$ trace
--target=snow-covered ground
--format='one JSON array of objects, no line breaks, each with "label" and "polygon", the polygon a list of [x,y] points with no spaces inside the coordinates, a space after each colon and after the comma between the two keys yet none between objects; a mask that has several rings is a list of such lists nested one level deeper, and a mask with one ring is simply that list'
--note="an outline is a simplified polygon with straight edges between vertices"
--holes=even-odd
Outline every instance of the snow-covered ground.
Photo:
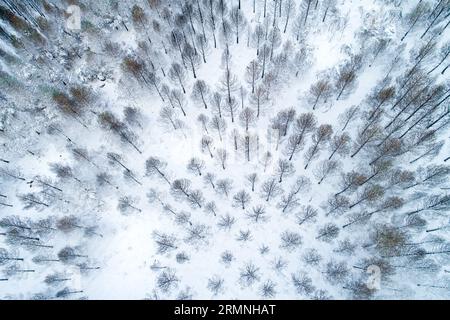
[{"label": "snow-covered ground", "polygon": [[[25,1],[15,14],[10,1],[1,1],[0,66],[0,151],[0,270],[0,299],[367,299],[445,299],[450,297],[449,233],[448,160],[450,149],[448,141],[449,71],[442,72],[450,62],[449,1],[351,1],[293,0],[221,1]],[[316,121],[291,154],[292,140],[301,133],[302,118],[309,115]],[[68,5],[79,6],[82,30],[70,29]],[[253,60],[258,66],[254,92],[262,91],[260,116],[248,71]],[[196,80],[203,80],[207,88],[203,100],[192,95]],[[328,88],[316,99],[310,88],[322,79]],[[341,177],[353,171],[359,173],[359,181],[347,187]],[[220,134],[209,121],[216,117],[227,125]],[[232,55],[227,66],[233,82],[227,89],[226,49]],[[335,152],[335,143],[345,132],[349,140]],[[356,115],[346,124],[345,114],[352,107],[358,107]],[[393,94],[384,99],[376,95],[390,86]],[[220,113],[213,101],[215,91],[222,98]],[[333,211],[330,201],[343,200],[342,208]],[[228,88],[236,104],[230,116]],[[173,64],[179,64],[183,77],[177,78]],[[201,113],[208,118],[206,129],[198,119]],[[236,44],[236,19],[240,19],[239,40]],[[171,113],[170,121],[162,119],[161,110]],[[248,131],[242,117],[250,111]],[[187,168],[193,157],[199,170]],[[257,174],[253,190],[248,175]],[[240,192],[246,198],[243,209],[238,197]],[[189,57],[196,61],[194,78]],[[210,136],[209,149],[200,141]],[[207,46],[204,63],[200,46]],[[220,189],[229,179],[228,193]],[[263,32],[258,46],[257,28]],[[214,27],[209,13],[213,4]],[[176,190],[179,181],[187,190]],[[219,157],[228,154],[223,166]],[[157,166],[149,166],[153,157]]]}]

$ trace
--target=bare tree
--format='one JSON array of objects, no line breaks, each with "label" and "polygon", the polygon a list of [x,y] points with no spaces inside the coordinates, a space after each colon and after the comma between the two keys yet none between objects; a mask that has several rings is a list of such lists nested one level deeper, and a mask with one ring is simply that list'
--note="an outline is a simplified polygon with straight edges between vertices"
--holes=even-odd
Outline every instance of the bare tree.
[{"label": "bare tree", "polygon": [[235,7],[231,9],[230,14],[230,18],[236,37],[236,41],[237,45],[239,43],[239,39],[240,31],[246,26],[247,22],[245,16],[242,11],[239,7]]},{"label": "bare tree", "polygon": [[340,122],[343,127],[341,131],[344,131],[351,122],[352,121],[357,117],[359,112],[359,108],[356,106],[352,106],[344,111],[344,113],[340,114],[339,117]]},{"label": "bare tree", "polygon": [[322,240],[326,242],[330,242],[338,236],[339,232],[339,227],[332,223],[327,223],[327,224],[320,228],[318,232],[318,236],[315,238]]},{"label": "bare tree", "polygon": [[302,243],[302,239],[299,233],[287,231],[284,231],[281,235],[281,243],[280,247],[289,251],[292,251],[299,247]]},{"label": "bare tree", "polygon": [[151,175],[155,175],[159,176],[165,180],[169,185],[171,184],[166,175],[164,172],[165,166],[166,168],[167,163],[155,157],[150,157],[146,162],[146,175],[150,176]]},{"label": "bare tree", "polygon": [[123,213],[125,213],[130,210],[130,209],[138,212],[142,212],[142,210],[134,205],[135,201],[131,198],[126,196],[122,197],[120,197],[118,203],[118,209]]},{"label": "bare tree", "polygon": [[243,210],[245,210],[245,205],[250,202],[251,198],[250,194],[249,194],[244,190],[242,190],[238,192],[233,196],[234,205],[242,207]]},{"label": "bare tree", "polygon": [[320,162],[318,166],[316,168],[315,175],[318,180],[318,184],[322,183],[324,179],[331,175],[332,175],[338,170],[339,170],[341,163],[337,161],[331,160],[325,160],[321,162]]},{"label": "bare tree", "polygon": [[326,216],[327,216],[331,214],[336,215],[341,215],[348,210],[348,208],[350,204],[350,200],[346,197],[339,195],[335,195],[337,196],[331,196],[328,200],[328,211],[326,212]]},{"label": "bare tree", "polygon": [[345,262],[339,262],[332,260],[326,264],[325,276],[327,280],[334,284],[340,283],[344,282],[346,278],[349,274],[349,270]]},{"label": "bare tree", "polygon": [[212,149],[211,151],[213,140],[208,136],[203,136],[201,140],[201,147],[202,151],[207,150],[211,158],[213,158]]},{"label": "bare tree", "polygon": [[337,72],[335,79],[335,86],[338,93],[336,100],[340,100],[339,99],[344,92],[344,91],[354,85],[357,76],[357,72],[362,66],[362,55],[356,55],[351,57],[351,59],[342,65]]},{"label": "bare tree", "polygon": [[219,194],[223,194],[227,197],[228,197],[230,190],[231,192],[232,186],[232,180],[228,179],[218,179],[216,183],[216,190]]},{"label": "bare tree", "polygon": [[240,272],[240,281],[246,286],[250,286],[252,285],[260,279],[259,274],[259,268],[254,265],[253,263],[249,262],[244,267]]},{"label": "bare tree", "polygon": [[239,116],[239,118],[243,127],[245,127],[245,130],[248,131],[249,127],[249,125],[251,125],[255,122],[256,118],[255,116],[255,112],[253,109],[246,107],[241,112]]},{"label": "bare tree", "polygon": [[198,66],[200,62],[200,58],[193,47],[189,44],[185,43],[183,50],[183,52],[182,57],[185,62],[190,68],[193,74],[194,79],[198,78],[197,77],[196,73],[196,69]]},{"label": "bare tree", "polygon": [[305,144],[305,140],[308,134],[312,132],[315,128],[316,124],[316,119],[312,113],[304,113],[299,116],[295,123],[295,131],[289,138],[285,153],[289,156],[289,161],[291,161],[294,155],[300,151]]},{"label": "bare tree", "polygon": [[266,208],[261,205],[259,205],[257,206],[252,208],[252,210],[246,213],[247,218],[248,218],[254,222],[257,223],[261,221],[265,221],[268,219],[266,210],[264,209]]},{"label": "bare tree", "polygon": [[247,83],[251,86],[251,94],[255,93],[256,84],[259,77],[260,67],[259,61],[257,60],[252,60],[246,68],[246,73],[245,75]]},{"label": "bare tree", "polygon": [[184,95],[182,94],[180,90],[174,89],[170,91],[170,99],[173,103],[175,107],[178,107],[182,112],[184,117],[185,116],[186,118],[186,113],[184,109],[186,103]]},{"label": "bare tree", "polygon": [[156,283],[157,283],[157,287],[163,292],[169,292],[176,287],[179,281],[180,281],[173,270],[168,269],[163,271],[162,271],[158,277]]},{"label": "bare tree", "polygon": [[349,207],[350,209],[357,205],[367,201],[367,202],[372,203],[380,199],[384,194],[384,189],[379,185],[367,185],[363,190],[358,196],[357,200],[352,204]]},{"label": "bare tree", "polygon": [[188,165],[187,164],[187,169],[192,172],[201,176],[202,174],[201,172],[204,167],[204,161],[198,158],[193,157],[193,158],[190,159]]},{"label": "bare tree", "polygon": [[226,149],[220,148],[221,149],[217,149],[217,156],[224,171],[226,168],[226,163],[228,155]]},{"label": "bare tree", "polygon": [[269,100],[268,97],[268,92],[264,86],[262,85],[258,85],[254,91],[250,96],[250,104],[256,108],[256,116],[258,119],[260,115],[264,108],[267,104]]},{"label": "bare tree", "polygon": [[214,108],[214,112],[216,112],[221,119],[222,117],[222,97],[219,92],[214,92],[214,94],[212,94],[210,98],[211,102]]},{"label": "bare tree", "polygon": [[217,275],[213,277],[209,279],[208,278],[208,283],[207,287],[213,294],[214,295],[218,295],[222,290],[223,292],[224,279]]},{"label": "bare tree", "polygon": [[164,254],[176,249],[177,249],[176,243],[177,239],[174,236],[167,234],[155,232],[154,231],[153,236],[154,240],[157,246],[157,250],[159,254]]},{"label": "bare tree", "polygon": [[317,130],[314,134],[312,138],[313,143],[312,145],[307,151],[305,155],[306,165],[305,163],[305,168],[306,170],[310,163],[313,159],[317,158],[323,144],[330,140],[331,135],[333,131],[331,125],[320,125]]},{"label": "bare tree", "polygon": [[213,173],[208,172],[204,177],[205,184],[206,183],[211,185],[213,189],[215,189],[215,185],[216,175]]},{"label": "bare tree", "polygon": [[247,174],[246,179],[249,183],[251,187],[252,192],[256,191],[255,190],[255,184],[258,180],[258,178],[257,173],[253,173],[248,175]]},{"label": "bare tree", "polygon": [[[220,216],[218,224],[217,224],[220,229],[229,230],[230,230],[236,221],[237,220],[228,213],[226,215],[222,216]],[[227,258],[229,258],[228,256]]]},{"label": "bare tree", "polygon": [[225,109],[229,114],[232,122],[234,123],[235,115],[237,113],[238,107],[238,103],[235,97],[231,97],[231,99],[226,101],[226,103],[224,107]]},{"label": "bare tree", "polygon": [[81,255],[75,248],[67,246],[67,247],[62,248],[58,253],[58,257],[61,262],[69,264],[75,262],[77,259],[82,258],[87,258],[87,256],[85,255]]},{"label": "bare tree", "polygon": [[226,124],[225,120],[222,118],[217,116],[213,116],[209,124],[212,129],[216,130],[219,136],[220,141],[222,141],[222,136],[225,132],[227,127]]},{"label": "bare tree", "polygon": [[[286,33],[288,26],[289,21],[291,16],[295,14],[295,4],[294,0],[286,0],[284,3],[284,9],[286,17],[283,33]],[[280,4],[280,12],[281,10],[281,2]]]},{"label": "bare tree", "polygon": [[343,134],[335,134],[331,140],[330,141],[330,150],[331,152],[329,157],[328,160],[331,160],[335,154],[337,154],[341,156],[344,156],[348,154],[350,150],[349,145],[351,140],[350,136],[346,133],[341,133]]},{"label": "bare tree", "polygon": [[370,127],[366,130],[360,130],[354,144],[354,151],[351,156],[352,158],[356,155],[368,144],[374,141],[380,136],[381,132],[381,128],[378,126],[372,126],[374,127]]},{"label": "bare tree", "polygon": [[299,205],[299,201],[298,194],[301,192],[305,192],[309,191],[310,187],[311,184],[309,179],[303,176],[299,176],[296,181],[291,190],[287,195],[282,196],[281,200],[278,204],[277,207],[283,210],[281,211],[284,212],[288,212],[290,211]]},{"label": "bare tree", "polygon": [[331,95],[332,91],[332,87],[328,80],[324,79],[320,80],[319,80],[310,87],[309,93],[309,97],[308,102],[312,104],[312,109],[315,110],[317,105],[320,103],[326,103],[329,98]]},{"label": "bare tree", "polygon": [[406,16],[407,21],[406,21],[408,28],[404,35],[402,36],[401,41],[403,41],[406,37],[417,24],[419,21],[423,20],[425,16],[429,10],[429,5],[425,2],[419,1],[417,5],[413,8],[411,12],[409,12]]},{"label": "bare tree", "polygon": [[270,178],[264,182],[261,187],[261,195],[268,203],[271,199],[271,198],[275,197],[281,194],[282,193],[282,189],[278,186],[276,179],[272,178]]},{"label": "bare tree", "polygon": [[207,124],[209,119],[206,115],[202,113],[203,114],[200,114],[197,118],[197,119],[202,125],[202,127],[206,134],[208,134],[209,133],[207,128]]},{"label": "bare tree", "polygon": [[172,64],[168,74],[169,75],[169,79],[175,84],[173,85],[180,85],[183,91],[183,93],[187,93],[186,92],[184,85],[184,81],[186,76],[185,71],[185,69],[179,64],[175,62]]},{"label": "bare tree", "polygon": [[290,176],[294,174],[295,170],[293,166],[289,161],[285,160],[279,160],[278,163],[277,168],[276,168],[279,179],[278,182],[281,183],[284,176],[285,177]]},{"label": "bare tree", "polygon": [[208,107],[206,102],[208,99],[209,94],[210,90],[208,86],[204,80],[198,80],[194,83],[192,91],[192,96],[195,101],[201,103],[203,103],[205,110]]},{"label": "bare tree", "polygon": [[304,207],[303,207],[302,211],[298,213],[296,217],[297,218],[297,222],[300,226],[301,225],[306,222],[315,222],[315,220],[318,214],[318,210],[309,205]]},{"label": "bare tree", "polygon": [[[291,277],[293,285],[298,293],[300,294],[304,294],[308,295],[314,292],[315,289],[312,283],[312,279],[308,276],[305,274],[302,273],[298,274],[292,274]],[[313,0],[308,0],[311,1]]]}]

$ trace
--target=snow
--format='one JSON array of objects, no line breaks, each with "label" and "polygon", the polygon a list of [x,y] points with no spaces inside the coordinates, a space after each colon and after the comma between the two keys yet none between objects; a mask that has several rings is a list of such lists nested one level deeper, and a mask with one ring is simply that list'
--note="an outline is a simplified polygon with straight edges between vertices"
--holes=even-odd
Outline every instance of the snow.
[{"label": "snow", "polygon": [[[214,159],[201,150],[200,142],[204,132],[197,119],[200,113],[213,117],[211,105],[207,110],[193,102],[190,96],[194,80],[189,69],[186,78],[186,118],[176,109],[177,117],[184,122],[184,128],[175,131],[162,124],[159,117],[160,108],[169,104],[162,102],[158,95],[123,71],[120,58],[98,55],[91,59],[77,59],[74,68],[66,71],[59,65],[55,65],[55,77],[34,67],[27,83],[61,89],[61,79],[73,84],[81,80],[83,71],[107,77],[87,82],[98,98],[92,110],[98,113],[107,110],[122,119],[124,107],[137,107],[142,113],[142,128],[130,126],[136,137],[141,154],[114,135],[99,127],[96,114],[88,112],[82,116],[88,128],[53,111],[48,111],[53,121],[61,123],[65,133],[79,147],[86,148],[91,159],[100,169],[85,161],[77,161],[70,150],[71,143],[61,135],[51,135],[46,132],[46,123],[35,122],[28,114],[20,112],[18,129],[25,136],[3,139],[8,142],[0,155],[12,160],[8,165],[0,164],[3,169],[19,169],[28,182],[36,176],[50,177],[64,190],[59,194],[64,200],[46,199],[52,203],[49,208],[25,210],[18,196],[28,192],[38,192],[43,187],[36,182],[31,185],[0,175],[0,194],[6,194],[13,208],[0,208],[0,218],[10,215],[33,219],[71,215],[80,216],[83,225],[98,225],[97,232],[103,236],[85,236],[83,229],[67,233],[58,232],[44,240],[55,248],[32,252],[19,247],[18,253],[26,258],[23,267],[36,269],[34,273],[16,276],[0,284],[0,298],[32,299],[36,293],[44,293],[53,299],[56,292],[66,286],[84,292],[68,298],[109,299],[177,299],[181,291],[188,291],[194,299],[261,299],[261,285],[270,280],[276,284],[274,299],[310,299],[322,289],[333,299],[353,298],[349,290],[343,289],[344,283],[331,283],[324,275],[327,263],[333,259],[346,263],[349,270],[348,281],[364,277],[364,271],[352,267],[374,254],[363,247],[368,241],[369,225],[355,225],[347,229],[340,228],[339,236],[331,242],[317,240],[318,230],[330,221],[341,226],[349,221],[349,213],[339,216],[326,216],[326,202],[339,188],[339,173],[329,177],[319,185],[314,174],[317,165],[330,155],[326,147],[305,171],[304,154],[311,144],[311,135],[303,149],[292,161],[296,171],[292,176],[284,178],[281,186],[286,196],[300,174],[311,179],[311,190],[300,194],[300,206],[288,214],[276,207],[282,196],[268,202],[259,194],[263,182],[276,174],[277,160],[286,158],[284,151],[289,133],[277,151],[268,131],[270,121],[281,110],[293,107],[298,115],[312,111],[306,99],[311,84],[334,71],[348,59],[349,53],[356,54],[369,44],[361,44],[356,35],[365,28],[375,28],[381,35],[388,34],[398,44],[406,26],[389,15],[393,12],[408,12],[412,6],[403,2],[398,9],[383,0],[338,1],[336,24],[348,23],[343,30],[320,24],[322,18],[312,13],[305,41],[311,49],[312,64],[295,77],[294,67],[288,68],[279,86],[271,92],[271,101],[249,133],[260,138],[259,151],[253,150],[248,163],[243,152],[234,153],[231,131],[234,127],[244,134],[237,115],[234,123],[226,116],[227,131],[221,143],[213,129],[208,129],[213,141]],[[366,97],[384,77],[396,52],[393,45],[380,56],[371,68],[366,62],[358,73],[355,89],[337,102],[334,95],[314,112],[319,124],[331,124],[335,133],[340,133],[339,115],[352,105],[368,108]],[[374,299],[449,298],[449,291],[416,286],[417,282],[440,285],[432,274],[427,273],[418,279],[417,273],[400,270],[374,294]],[[218,213],[216,217],[200,208],[193,208],[182,198],[174,197],[167,183],[159,177],[146,175],[145,161],[154,155],[167,163],[164,171],[170,181],[182,178],[190,179],[192,190],[201,189],[206,202],[215,201]],[[101,41],[108,40],[118,44],[124,53],[130,54],[138,50],[137,42],[147,37],[135,30],[130,17],[125,19],[129,32],[118,23],[116,30],[102,30],[97,39],[84,39],[94,52],[103,52]],[[101,267],[82,275],[76,266],[63,264],[37,265],[31,260],[38,253],[54,256],[65,246],[78,246],[88,257],[88,265]],[[257,58],[255,48],[247,45],[247,34],[244,30],[238,45],[230,37],[231,69],[247,90],[252,90],[245,82],[245,70],[250,61]],[[177,212],[190,212],[192,225],[202,224],[207,227],[207,237],[193,244],[185,241],[189,227],[176,224],[172,215],[164,210],[158,200],[150,201],[148,194],[153,190]],[[221,60],[224,43],[218,39],[218,49],[211,48],[206,61],[198,67],[197,78],[206,81],[213,91],[219,90],[219,82],[224,70]],[[228,197],[217,193],[202,180],[207,172],[215,173],[218,179],[233,179],[233,188]],[[353,158],[340,158],[344,172],[356,169],[368,174],[368,160],[374,158],[365,150]],[[154,237],[154,231],[175,235],[177,248],[165,254],[158,253]],[[179,52],[174,50],[167,57],[159,44],[153,44],[153,59],[162,65],[167,73],[172,61],[179,62]],[[157,278],[168,268],[173,269],[178,279],[177,286],[166,292],[157,287]],[[57,179],[49,165],[55,163],[70,164],[76,176],[80,181]],[[311,293],[297,292],[292,283],[292,274],[305,274],[311,278],[314,289]],[[258,279],[252,286],[245,286],[238,277],[248,262],[258,267]],[[43,282],[46,276],[56,271],[69,273],[71,280],[58,287],[49,287]],[[287,230],[301,235],[302,244],[293,250],[282,248],[281,235]],[[320,210],[316,220],[299,226],[295,215],[308,205]],[[108,163],[107,152],[116,152],[141,184],[123,176],[123,167]],[[263,19],[260,2],[256,14],[252,14],[252,1],[242,1],[242,9],[253,27]],[[404,59],[408,62],[410,49],[417,48],[423,25],[409,34],[405,41]],[[265,205],[268,221],[253,223],[244,214],[256,205]],[[242,189],[251,194],[251,201],[244,210],[233,205],[232,196]],[[198,157],[206,163],[201,176],[195,176],[185,168],[191,157]],[[355,253],[350,255],[336,253],[337,243],[348,238],[357,246]],[[309,249],[316,249],[323,258],[318,266],[305,264],[302,257]],[[141,211],[130,210],[124,214],[118,208],[118,198],[128,196]],[[214,276],[224,278],[224,286],[216,296],[208,289],[208,280]],[[433,162],[441,164],[450,152],[446,135],[449,131],[442,130],[440,138],[447,142]],[[293,46],[292,55],[302,46],[290,31],[295,19],[293,15],[287,34],[282,33],[283,41],[291,40]],[[217,224],[220,217],[229,214],[237,220],[230,230],[221,230]],[[97,187],[95,175],[101,172],[111,174],[113,186]],[[399,219],[392,211],[373,217],[372,224]],[[224,147],[229,153],[226,169],[222,169],[215,152]],[[433,216],[428,226],[440,226],[449,222],[445,211],[442,216]],[[354,139],[363,122],[361,116],[346,129]],[[273,154],[272,165],[263,173],[262,156],[266,150]],[[259,173],[255,193],[251,190],[245,176],[254,172]],[[403,169],[414,170],[429,163],[407,164],[411,159],[405,156]],[[233,253],[233,260],[228,266],[221,261],[221,254],[226,251]],[[273,265],[278,257],[286,261],[286,268],[278,272]],[[251,231],[251,241],[238,241],[239,231]],[[175,255],[181,251],[189,255],[189,261],[178,263]],[[420,206],[420,202],[410,202],[398,212],[405,212]],[[418,241],[427,238],[423,231],[411,231]],[[367,14],[377,17],[375,24],[368,26]],[[158,71],[157,75],[172,88],[177,88]],[[436,258],[444,269],[448,267],[448,259]],[[158,270],[150,268],[157,260],[165,268]],[[447,74],[438,76],[438,82],[449,82]],[[27,147],[35,150],[39,156],[26,155]],[[15,65],[16,76],[20,78],[24,71]],[[443,43],[450,38],[448,30],[439,41]],[[401,196],[413,198],[414,192],[404,191]],[[438,274],[448,283],[448,276],[441,269]],[[270,251],[261,255],[260,248],[265,244]],[[103,12],[89,12],[90,18],[107,13]],[[352,212],[370,211],[371,207],[358,208]],[[9,246],[5,240],[0,239],[0,248]],[[21,100],[20,93],[12,92],[12,97]],[[441,232],[440,236],[448,240],[448,232]],[[1,63],[1,71],[10,71]],[[249,106],[248,92],[244,107]],[[63,44],[68,39],[61,34]],[[295,1],[297,9],[302,1]],[[350,198],[356,200],[356,191]],[[396,70],[397,76],[404,70]],[[36,137],[35,130],[42,132]]]}]

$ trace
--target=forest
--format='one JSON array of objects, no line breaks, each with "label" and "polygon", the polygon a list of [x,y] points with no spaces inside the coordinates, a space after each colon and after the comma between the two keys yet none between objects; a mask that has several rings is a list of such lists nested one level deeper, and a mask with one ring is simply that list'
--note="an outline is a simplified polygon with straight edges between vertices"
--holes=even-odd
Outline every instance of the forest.
[{"label": "forest", "polygon": [[358,299],[450,299],[450,39],[450,0],[0,0],[0,300],[111,299],[157,300],[162,299]]}]

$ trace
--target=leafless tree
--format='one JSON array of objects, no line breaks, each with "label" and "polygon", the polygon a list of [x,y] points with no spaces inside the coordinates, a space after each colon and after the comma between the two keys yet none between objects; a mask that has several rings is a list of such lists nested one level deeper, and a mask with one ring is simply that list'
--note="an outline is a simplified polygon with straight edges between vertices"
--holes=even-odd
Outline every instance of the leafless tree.
[{"label": "leafless tree", "polygon": [[327,177],[334,174],[336,171],[340,169],[341,163],[337,161],[331,160],[325,160],[320,162],[315,171],[315,175],[318,180],[318,184],[321,184],[324,180]]},{"label": "leafless tree", "polygon": [[[200,58],[198,54],[196,52],[194,47],[187,43],[185,43],[183,50],[182,57],[185,62],[186,66],[187,64],[191,70],[193,74],[194,79],[198,78],[197,77],[196,73],[196,69],[198,66],[200,62]],[[170,76],[170,71],[169,74]]]},{"label": "leafless tree", "polygon": [[356,155],[368,144],[374,141],[378,138],[380,137],[381,132],[381,128],[378,126],[373,126],[364,131],[364,130],[358,132],[358,135],[354,143],[354,151],[351,156],[352,158]]},{"label": "leafless tree", "polygon": [[225,133],[226,129],[226,123],[224,119],[218,116],[213,116],[209,124],[212,129],[216,130],[219,136],[220,141],[222,141],[222,135]]},{"label": "leafless tree", "polygon": [[322,258],[322,257],[316,249],[309,249],[303,254],[302,259],[307,265],[316,266],[321,262]]},{"label": "leafless tree", "polygon": [[240,274],[240,281],[246,286],[250,286],[252,285],[260,279],[259,272],[259,268],[255,266],[252,262],[249,262],[241,269]]},{"label": "leafless tree", "polygon": [[185,70],[181,65],[175,62],[172,64],[168,74],[169,75],[169,79],[173,82],[174,85],[180,85],[183,91],[183,93],[187,93],[186,92],[184,85],[184,81],[186,77]]},{"label": "leafless tree", "polygon": [[217,275],[213,277],[209,279],[208,278],[208,283],[207,287],[213,294],[214,295],[218,295],[222,290],[223,292],[224,279]]},{"label": "leafless tree", "polygon": [[120,197],[118,203],[118,208],[121,212],[125,213],[131,209],[138,212],[142,212],[142,210],[134,205],[135,201],[131,198],[126,196],[122,197]]},{"label": "leafless tree", "polygon": [[308,295],[314,292],[315,289],[312,283],[312,279],[308,276],[306,274],[300,273],[298,274],[293,274],[292,273],[291,278],[293,285],[298,293],[300,294],[304,294]]},{"label": "leafless tree", "polygon": [[332,223],[328,223],[324,225],[324,226],[320,228],[318,232],[318,236],[315,238],[326,242],[330,242],[338,236],[339,232],[339,227]]},{"label": "leafless tree", "polygon": [[268,96],[268,92],[264,86],[262,85],[258,85],[254,90],[250,96],[250,103],[256,110],[256,116],[258,119],[260,115],[269,101]]},{"label": "leafless tree", "polygon": [[228,155],[226,149],[220,148],[221,149],[217,149],[217,157],[220,162],[221,165],[224,170],[226,169],[226,163]]},{"label": "leafless tree", "polygon": [[212,149],[211,151],[213,140],[208,136],[203,136],[201,141],[201,145],[202,151],[207,150],[211,158],[213,158]]},{"label": "leafless tree", "polygon": [[179,281],[180,281],[173,270],[168,269],[163,271],[162,271],[158,277],[156,283],[157,283],[157,287],[163,292],[169,292],[176,287]]},{"label": "leafless tree", "polygon": [[215,185],[216,175],[214,173],[208,172],[204,177],[205,184],[206,183],[211,185],[213,189],[215,189]]},{"label": "leafless tree", "polygon": [[341,215],[348,210],[348,208],[350,204],[350,200],[346,197],[340,195],[336,195],[331,197],[328,199],[328,211],[326,212],[326,216],[327,216],[331,214],[336,215]]},{"label": "leafless tree", "polygon": [[251,196],[244,190],[242,190],[238,192],[233,196],[233,201],[236,206],[238,206],[242,207],[243,210],[245,210],[245,205],[249,203],[251,199]]},{"label": "leafless tree", "polygon": [[146,162],[146,175],[150,176],[151,175],[155,175],[159,176],[165,180],[169,185],[171,184],[169,180],[164,172],[164,170],[167,165],[167,163],[155,157],[150,157]]},{"label": "leafless tree", "polygon": [[367,202],[372,203],[380,199],[384,194],[384,188],[379,185],[368,185],[359,193],[357,199],[354,203],[349,206],[350,209],[356,206],[357,205],[367,201]]},{"label": "leafless tree", "polygon": [[278,204],[277,207],[283,210],[281,211],[284,212],[289,212],[293,209],[299,205],[299,201],[298,194],[301,192],[308,192],[311,184],[308,178],[307,178],[303,176],[299,176],[296,181],[291,190],[287,195],[282,196],[281,200]]},{"label": "leafless tree", "polygon": [[251,187],[252,192],[256,191],[255,190],[255,184],[258,180],[258,178],[257,173],[253,173],[251,174],[250,174],[246,176],[246,180],[247,180]]},{"label": "leafless tree", "polygon": [[173,101],[174,106],[180,109],[185,117],[186,117],[185,107],[186,103],[184,96],[179,90],[175,89],[172,89],[170,93],[170,100]]},{"label": "leafless tree", "polygon": [[362,55],[355,55],[350,58],[350,60],[343,64],[339,69],[335,77],[335,86],[338,92],[337,99],[338,101],[346,89],[348,89],[353,86],[356,80],[358,70],[362,67]]},{"label": "leafless tree", "polygon": [[210,100],[212,102],[210,102],[214,108],[214,112],[216,112],[221,119],[222,117],[222,97],[220,93],[216,92],[213,92],[215,93],[211,95]]},{"label": "leafless tree", "polygon": [[177,249],[176,243],[177,239],[174,236],[167,234],[155,232],[154,231],[153,236],[154,240],[157,246],[157,250],[159,254],[164,254],[176,249]]},{"label": "leafless tree", "polygon": [[222,216],[220,216],[218,224],[217,224],[219,228],[226,230],[230,230],[236,221],[237,220],[228,213],[226,215]]},{"label": "leafless tree", "polygon": [[316,124],[316,119],[312,113],[305,113],[300,115],[298,119],[296,119],[295,126],[295,131],[289,138],[288,143],[285,154],[289,155],[289,161],[291,161],[294,155],[300,151],[305,144],[305,140],[308,134],[312,132],[315,128]]},{"label": "leafless tree", "polygon": [[197,117],[197,121],[199,121],[202,125],[202,127],[206,134],[208,134],[209,133],[207,128],[207,124],[209,119],[206,115],[202,113],[203,114],[201,114]]},{"label": "leafless tree", "polygon": [[231,192],[232,186],[232,180],[228,179],[218,179],[216,183],[216,190],[219,194],[223,194],[227,197],[228,197],[230,190]]},{"label": "leafless tree", "polygon": [[267,214],[267,213],[264,206],[260,205],[257,206],[252,208],[252,210],[247,212],[246,214],[247,218],[256,223],[265,221],[268,219]]},{"label": "leafless tree", "polygon": [[255,112],[253,109],[246,107],[241,112],[239,116],[239,118],[243,127],[245,127],[245,130],[248,131],[250,125],[251,125],[255,122],[256,118],[255,116]]},{"label": "leafless tree", "polygon": [[281,183],[284,177],[287,177],[293,175],[295,171],[294,167],[289,161],[285,160],[279,160],[278,163],[276,170],[277,173],[279,178],[278,182]]},{"label": "leafless tree", "polygon": [[315,110],[317,105],[320,103],[326,103],[329,98],[331,95],[332,91],[332,87],[328,80],[324,79],[320,79],[322,80],[319,80],[310,87],[309,93],[309,97],[308,102],[312,104],[312,109]]},{"label": "leafless tree", "polygon": [[417,24],[419,22],[424,20],[425,16],[429,11],[429,5],[425,2],[419,1],[417,5],[406,15],[406,21],[408,28],[404,35],[402,36],[401,41],[403,41],[406,37]]},{"label": "leafless tree", "polygon": [[236,41],[237,45],[239,43],[239,39],[240,31],[246,26],[247,22],[247,21],[243,12],[239,7],[235,7],[231,9],[230,14],[230,18],[236,37]]},{"label": "leafless tree", "polygon": [[261,187],[261,196],[268,202],[274,197],[278,196],[282,193],[282,189],[279,187],[275,178],[270,178],[264,182]]},{"label": "leafless tree", "polygon": [[302,239],[299,233],[288,231],[284,231],[281,235],[281,243],[280,247],[289,251],[292,251],[299,247],[302,243]]},{"label": "leafless tree", "polygon": [[204,80],[198,80],[194,83],[192,91],[192,96],[195,101],[199,103],[203,103],[205,110],[208,107],[207,102],[210,90],[208,86]]},{"label": "leafless tree", "polygon": [[333,132],[331,125],[327,125],[323,124],[325,125],[320,125],[317,130],[313,135],[312,140],[313,144],[312,145],[307,151],[305,155],[306,165],[305,163],[305,168],[306,170],[312,160],[318,157],[318,155],[323,145],[324,144],[330,140],[332,132]]},{"label": "leafless tree", "polygon": [[318,210],[309,205],[304,207],[303,208],[301,212],[297,214],[297,222],[300,226],[301,225],[306,222],[314,222],[318,214]]},{"label": "leafless tree", "polygon": [[190,159],[188,165],[187,164],[187,169],[192,172],[201,176],[202,174],[201,172],[204,167],[204,161],[198,158],[193,157],[193,158]]},{"label": "leafless tree", "polygon": [[229,114],[232,122],[234,123],[235,115],[237,112],[239,106],[237,100],[232,96],[229,101],[228,99],[224,107],[225,109]]},{"label": "leafless tree", "polygon": [[346,263],[344,262],[339,262],[332,260],[326,264],[325,277],[327,277],[325,278],[333,284],[341,283],[345,281],[345,280],[349,274],[349,270]]},{"label": "leafless tree", "polygon": [[247,83],[251,86],[252,90],[251,89],[251,94],[254,94],[255,92],[256,85],[257,81],[259,78],[260,69],[260,65],[258,60],[252,60],[246,68],[246,73],[245,75]]},{"label": "leafless tree", "polygon": [[343,127],[341,131],[344,131],[351,122],[358,116],[359,112],[359,108],[357,106],[353,106],[343,111],[345,112],[339,115],[339,120],[341,124]]}]

